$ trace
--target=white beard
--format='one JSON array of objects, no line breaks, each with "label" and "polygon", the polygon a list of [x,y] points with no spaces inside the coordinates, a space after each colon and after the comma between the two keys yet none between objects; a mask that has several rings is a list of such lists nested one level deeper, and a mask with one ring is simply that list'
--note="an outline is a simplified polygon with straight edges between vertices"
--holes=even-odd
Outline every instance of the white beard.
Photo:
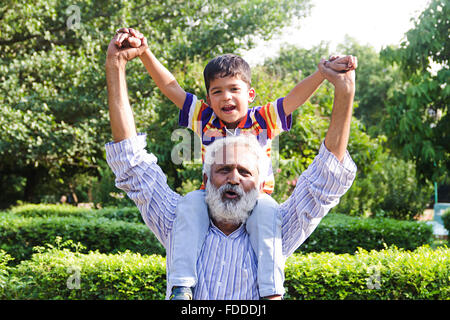
[{"label": "white beard", "polygon": [[[245,222],[256,204],[259,193],[256,188],[246,193],[238,186],[227,184],[220,186],[222,187],[217,188],[210,183],[208,179],[205,190],[206,191],[205,200],[208,206],[210,215],[213,220],[224,223],[241,224]],[[238,195],[238,199],[228,199],[223,196],[226,191],[233,191]]]}]

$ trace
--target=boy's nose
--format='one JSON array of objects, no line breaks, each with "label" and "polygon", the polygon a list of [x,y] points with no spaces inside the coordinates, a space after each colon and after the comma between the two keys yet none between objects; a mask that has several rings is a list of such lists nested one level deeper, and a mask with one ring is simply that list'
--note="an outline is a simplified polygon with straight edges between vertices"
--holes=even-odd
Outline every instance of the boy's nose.
[{"label": "boy's nose", "polygon": [[231,100],[232,97],[231,92],[227,91],[225,91],[224,94],[224,100],[229,101],[227,100]]}]

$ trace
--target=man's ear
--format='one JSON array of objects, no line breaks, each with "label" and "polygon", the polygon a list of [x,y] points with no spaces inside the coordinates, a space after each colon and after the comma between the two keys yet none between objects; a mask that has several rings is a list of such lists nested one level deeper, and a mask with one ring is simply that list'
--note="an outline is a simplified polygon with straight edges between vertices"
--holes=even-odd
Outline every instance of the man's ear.
[{"label": "man's ear", "polygon": [[256,92],[254,88],[250,88],[249,91],[249,97],[248,102],[251,103],[255,100],[256,96]]},{"label": "man's ear", "polygon": [[208,178],[206,174],[207,173],[203,173],[203,185],[206,186]]}]

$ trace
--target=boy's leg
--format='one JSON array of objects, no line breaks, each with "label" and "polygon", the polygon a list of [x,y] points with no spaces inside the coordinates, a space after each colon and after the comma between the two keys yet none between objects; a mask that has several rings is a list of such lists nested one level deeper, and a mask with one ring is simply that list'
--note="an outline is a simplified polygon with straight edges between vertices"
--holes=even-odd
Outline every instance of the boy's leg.
[{"label": "boy's leg", "polygon": [[284,272],[285,258],[282,253],[281,232],[281,217],[278,211],[279,204],[267,194],[260,194],[256,205],[247,221],[246,227],[249,235],[252,246],[257,256],[258,261],[257,280],[261,297],[265,297],[275,295],[283,295],[285,291],[283,286],[284,278]]},{"label": "boy's leg", "polygon": [[189,193],[180,200],[176,209],[176,217],[174,223],[171,257],[171,262],[168,266],[168,286],[194,287],[197,281],[197,276],[196,269],[197,259],[205,239],[209,225],[209,217],[206,203],[205,202],[205,194],[204,190],[197,190]]}]

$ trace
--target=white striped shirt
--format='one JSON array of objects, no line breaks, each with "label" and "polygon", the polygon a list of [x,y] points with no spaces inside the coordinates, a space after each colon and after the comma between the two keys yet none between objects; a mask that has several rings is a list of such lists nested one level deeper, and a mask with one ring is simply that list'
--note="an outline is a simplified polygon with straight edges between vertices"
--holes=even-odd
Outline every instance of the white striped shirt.
[{"label": "white striped shirt", "polygon": [[[171,264],[172,230],[178,201],[182,196],[170,189],[165,175],[157,164],[157,158],[145,150],[146,142],[146,135],[140,135],[115,143],[108,143],[106,147],[107,161],[116,176],[116,186],[125,191],[138,207],[145,222],[167,250],[167,264]],[[300,176],[292,195],[281,205],[279,211],[282,223],[282,244],[283,254],[286,258],[294,252],[314,230],[327,212],[339,202],[339,198],[349,189],[355,177],[356,166],[347,152],[342,163],[322,144],[318,154],[311,165]],[[249,236],[243,224],[231,234],[227,236],[211,223],[210,227],[197,262],[198,281],[194,291],[194,299],[209,300],[242,300],[259,299],[257,284],[257,259],[251,246]],[[171,293],[167,291],[167,297]]]}]

